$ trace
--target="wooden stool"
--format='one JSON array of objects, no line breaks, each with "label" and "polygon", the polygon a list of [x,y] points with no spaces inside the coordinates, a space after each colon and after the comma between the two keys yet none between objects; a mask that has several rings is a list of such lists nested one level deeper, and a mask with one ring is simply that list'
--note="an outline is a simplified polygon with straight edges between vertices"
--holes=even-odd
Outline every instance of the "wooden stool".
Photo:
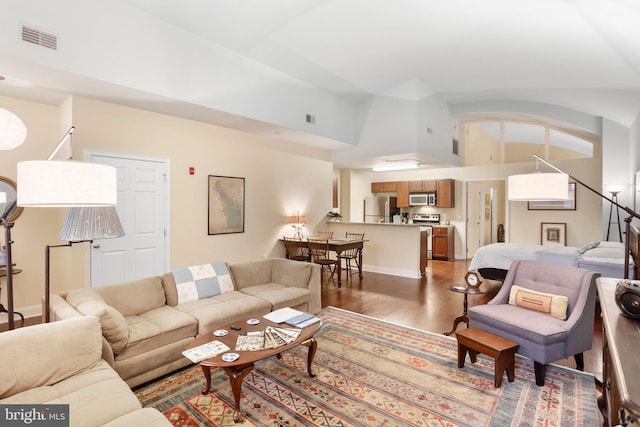
[{"label": "wooden stool", "polygon": [[515,353],[519,345],[513,342],[494,335],[481,329],[473,328],[467,328],[455,333],[458,343],[458,369],[464,366],[467,350],[469,353],[471,362],[475,363],[477,359],[477,354],[482,353],[494,359],[495,363],[494,380],[494,384],[497,389],[501,386],[504,371],[506,370],[509,383],[515,380]]}]

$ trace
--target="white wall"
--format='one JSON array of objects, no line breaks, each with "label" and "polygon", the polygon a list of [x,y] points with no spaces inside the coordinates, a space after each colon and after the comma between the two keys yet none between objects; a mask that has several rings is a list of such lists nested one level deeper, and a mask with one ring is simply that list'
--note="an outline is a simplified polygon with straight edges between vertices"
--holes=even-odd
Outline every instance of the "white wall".
[{"label": "white wall", "polygon": [[[76,127],[73,139],[74,159],[82,159],[84,149],[171,159],[171,268],[218,260],[230,262],[257,259],[265,255],[283,255],[284,251],[276,239],[294,232],[285,220],[299,209],[307,217],[311,231],[324,222],[326,213],[331,209],[333,169],[324,150],[306,149],[306,156],[289,154],[286,144],[250,134],[183,119],[84,98],[74,98],[59,107],[0,97],[0,106],[11,110],[23,119],[29,132],[26,142],[16,150],[2,152],[0,159],[0,174],[15,180],[16,163],[21,160],[45,159],[65,130],[70,118]],[[24,272],[15,278],[15,308],[38,309],[44,281],[44,245],[60,243],[57,239],[66,211],[62,209],[46,208],[42,209],[28,208],[16,222],[14,229],[14,260]],[[245,233],[208,236],[207,231],[207,175],[245,177]],[[52,251],[52,287],[54,291],[82,287],[86,283],[88,250],[85,244]],[[188,175],[189,166],[195,167],[195,176]]]},{"label": "white wall", "polygon": [[[602,174],[603,178],[602,187],[595,189],[602,192],[606,197],[611,197],[610,193],[606,191],[607,185],[625,185],[625,189],[617,195],[618,203],[622,206],[632,206],[632,181],[633,172],[630,168],[630,129],[604,118],[603,123],[603,140],[606,141],[606,150],[603,149],[602,158]],[[606,200],[602,205],[602,213],[603,217],[602,230],[602,235],[606,237],[608,227],[610,232],[609,240],[614,241],[619,241],[620,237],[618,231],[616,208],[614,207],[612,213],[612,222],[616,222],[610,225],[608,221],[611,210],[611,204]],[[625,217],[624,212],[620,212],[620,226],[623,233],[625,228],[624,219]]]},{"label": "white wall", "polygon": [[[630,181],[632,184],[635,182],[636,187],[630,189],[631,193],[630,196],[632,205],[629,206],[638,213],[640,210],[640,176],[636,176],[636,172],[640,175],[640,113],[636,118],[630,129],[629,168],[633,175]],[[640,219],[634,219],[633,224],[640,227]],[[635,205],[632,204],[635,200]]]}]

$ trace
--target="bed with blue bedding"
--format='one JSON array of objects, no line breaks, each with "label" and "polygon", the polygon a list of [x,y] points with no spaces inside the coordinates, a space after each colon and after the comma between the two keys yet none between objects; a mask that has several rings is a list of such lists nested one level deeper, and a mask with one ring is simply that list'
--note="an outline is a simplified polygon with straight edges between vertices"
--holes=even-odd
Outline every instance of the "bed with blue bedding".
[{"label": "bed with blue bedding", "polygon": [[[504,243],[497,243],[484,246],[479,249],[474,256],[469,267],[469,271],[478,271],[484,278],[503,281],[512,262],[516,260],[528,260],[572,266],[598,272],[604,277],[624,278],[625,263],[625,248],[623,243],[603,241],[596,241],[582,247],[568,247],[560,245],[535,245]],[[626,255],[629,259],[628,278],[637,278],[638,244],[638,230],[631,226],[630,245],[630,251]]]}]

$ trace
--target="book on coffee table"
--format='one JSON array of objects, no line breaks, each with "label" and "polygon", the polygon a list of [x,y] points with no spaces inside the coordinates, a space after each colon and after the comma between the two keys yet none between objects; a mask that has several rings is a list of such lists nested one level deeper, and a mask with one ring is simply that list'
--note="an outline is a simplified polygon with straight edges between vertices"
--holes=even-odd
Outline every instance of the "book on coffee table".
[{"label": "book on coffee table", "polygon": [[197,363],[203,360],[211,358],[216,356],[231,349],[226,345],[219,341],[215,340],[207,343],[184,351],[182,353],[185,357],[189,358],[192,362]]},{"label": "book on coffee table", "polygon": [[304,313],[303,313],[286,320],[287,321],[283,322],[291,326],[296,326],[301,323],[305,322],[314,317],[312,314]]},{"label": "book on coffee table", "polygon": [[297,316],[305,314],[304,312],[289,307],[285,307],[274,311],[264,315],[264,318],[275,323],[282,323]]},{"label": "book on coffee table", "polygon": [[311,317],[303,321],[296,323],[294,326],[298,328],[304,328],[306,327],[314,324],[321,321],[320,317],[312,316]]}]

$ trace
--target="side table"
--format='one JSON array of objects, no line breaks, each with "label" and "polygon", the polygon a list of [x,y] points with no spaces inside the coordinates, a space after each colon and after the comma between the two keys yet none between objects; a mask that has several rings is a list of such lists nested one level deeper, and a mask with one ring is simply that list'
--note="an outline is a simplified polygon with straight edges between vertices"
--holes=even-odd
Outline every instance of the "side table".
[{"label": "side table", "polygon": [[448,287],[452,291],[464,294],[463,307],[463,314],[455,319],[451,330],[447,332],[444,332],[444,335],[449,336],[455,332],[459,324],[463,322],[469,325],[468,308],[468,295],[477,295],[486,293],[476,288],[472,288],[462,285],[453,285]]}]

